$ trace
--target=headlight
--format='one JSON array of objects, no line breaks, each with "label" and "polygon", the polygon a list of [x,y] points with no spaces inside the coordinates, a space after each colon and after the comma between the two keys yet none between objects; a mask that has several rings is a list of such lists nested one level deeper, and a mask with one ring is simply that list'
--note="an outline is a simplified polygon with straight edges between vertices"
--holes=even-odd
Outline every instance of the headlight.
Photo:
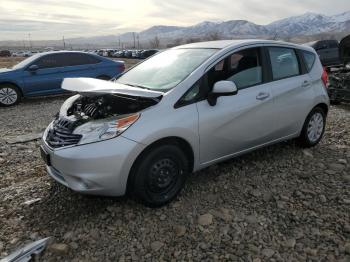
[{"label": "headlight", "polygon": [[89,122],[78,127],[74,130],[73,134],[78,134],[83,136],[78,144],[84,144],[96,142],[105,140],[110,139],[116,137],[122,133],[138,120],[141,114],[133,114],[117,119],[113,118],[94,121]]}]

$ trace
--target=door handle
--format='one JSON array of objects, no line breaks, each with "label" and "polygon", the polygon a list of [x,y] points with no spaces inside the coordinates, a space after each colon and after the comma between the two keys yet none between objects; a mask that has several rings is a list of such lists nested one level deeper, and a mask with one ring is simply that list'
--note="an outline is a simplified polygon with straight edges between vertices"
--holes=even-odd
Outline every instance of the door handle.
[{"label": "door handle", "polygon": [[302,84],[303,89],[304,88],[310,86],[310,82],[308,81],[304,81]]},{"label": "door handle", "polygon": [[257,100],[263,100],[267,99],[270,95],[269,93],[264,92],[260,92],[256,97]]}]

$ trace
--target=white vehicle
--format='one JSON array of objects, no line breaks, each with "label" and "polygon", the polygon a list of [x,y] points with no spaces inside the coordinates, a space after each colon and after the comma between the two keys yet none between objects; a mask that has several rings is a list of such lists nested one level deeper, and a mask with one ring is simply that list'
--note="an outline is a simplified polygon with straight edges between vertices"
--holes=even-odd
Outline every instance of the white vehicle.
[{"label": "white vehicle", "polygon": [[197,43],[181,46],[158,53],[123,74],[113,82],[85,78],[64,80],[62,88],[79,93],[65,102],[56,118],[48,127],[43,136],[42,153],[49,175],[59,182],[76,191],[92,194],[119,196],[129,192],[148,205],[157,206],[163,205],[175,198],[183,186],[188,174],[222,161],[274,143],[296,138],[303,147],[312,147],[319,143],[324,133],[329,101],[326,88],[327,76],[315,51],[310,47],[280,42],[260,40],[235,40]]}]

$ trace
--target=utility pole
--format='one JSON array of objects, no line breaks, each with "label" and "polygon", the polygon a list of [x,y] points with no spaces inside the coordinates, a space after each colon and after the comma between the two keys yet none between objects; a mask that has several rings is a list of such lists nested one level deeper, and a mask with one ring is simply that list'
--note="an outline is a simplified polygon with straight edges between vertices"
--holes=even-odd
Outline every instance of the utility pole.
[{"label": "utility pole", "polygon": [[121,40],[119,36],[119,41],[118,44],[120,50],[121,44]]},{"label": "utility pole", "polygon": [[136,47],[136,41],[135,36],[135,32],[133,32],[133,44],[134,42],[133,46],[134,50]]},{"label": "utility pole", "polygon": [[32,49],[32,43],[31,39],[31,35],[29,32],[28,36],[30,49]]},{"label": "utility pole", "polygon": [[140,49],[140,45],[139,34],[137,34],[137,39],[138,45],[138,49]]},{"label": "utility pole", "polygon": [[65,50],[66,46],[65,40],[64,35],[62,40],[63,42],[63,50]]}]

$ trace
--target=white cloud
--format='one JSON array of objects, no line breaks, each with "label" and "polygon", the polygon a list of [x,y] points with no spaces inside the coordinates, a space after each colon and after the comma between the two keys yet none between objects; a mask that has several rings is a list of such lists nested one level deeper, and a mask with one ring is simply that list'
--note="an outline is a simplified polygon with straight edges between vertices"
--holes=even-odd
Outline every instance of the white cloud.
[{"label": "white cloud", "polygon": [[0,40],[14,39],[19,40],[23,39],[30,33],[33,39],[58,39],[62,37],[76,37],[109,34],[116,34],[131,30],[138,31],[157,24],[174,25],[191,25],[206,20],[228,20],[243,19],[262,24],[266,24],[280,18],[312,11],[328,14],[340,13],[344,11],[350,10],[350,0],[333,0],[332,2],[316,0],[281,0],[277,1],[257,0],[204,0],[200,1],[188,0],[129,0],[125,1],[103,0],[1,0],[0,13]]}]

